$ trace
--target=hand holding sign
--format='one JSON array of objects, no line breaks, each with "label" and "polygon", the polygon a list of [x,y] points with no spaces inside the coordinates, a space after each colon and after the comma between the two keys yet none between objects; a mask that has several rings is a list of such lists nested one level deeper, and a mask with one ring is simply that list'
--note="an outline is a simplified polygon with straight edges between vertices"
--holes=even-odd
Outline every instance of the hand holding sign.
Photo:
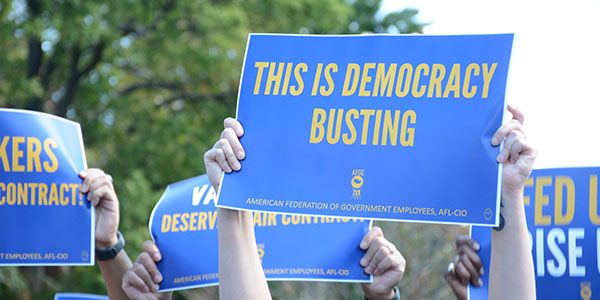
[{"label": "hand holding sign", "polygon": [[477,252],[481,248],[478,243],[467,236],[457,236],[456,243],[457,254],[450,263],[447,272],[443,275],[446,281],[452,290],[457,299],[462,300],[467,300],[467,287],[470,281],[474,286],[481,286],[482,282],[480,277],[484,274],[484,268],[482,261]]},{"label": "hand holding sign", "polygon": [[162,276],[158,269],[156,262],[160,261],[162,257],[154,242],[150,241],[146,241],[143,246],[144,250],[139,256],[135,264],[123,275],[123,289],[128,297],[133,300],[166,300],[171,299],[172,292],[158,293],[158,285],[162,280]]},{"label": "hand holding sign", "polygon": [[119,222],[119,202],[112,183],[112,177],[100,169],[90,168],[77,174],[84,180],[81,186],[81,191],[89,196],[87,198],[96,209],[96,223],[95,236],[97,248],[105,248],[113,246],[117,243],[117,233]]},{"label": "hand holding sign", "polygon": [[213,148],[205,153],[204,158],[206,171],[210,181],[215,191],[219,190],[220,181],[223,172],[230,173],[233,171],[238,171],[241,169],[241,165],[239,161],[245,158],[245,152],[239,140],[244,132],[242,125],[235,119],[229,117],[224,120],[224,129],[219,140],[215,144]]},{"label": "hand holding sign", "polygon": [[[512,196],[518,194],[522,194],[525,182],[531,173],[537,152],[527,141],[523,126],[524,116],[519,110],[509,105],[508,109],[513,115],[512,120],[502,125],[496,132],[492,138],[492,145],[499,145],[504,140],[503,149],[497,158],[498,162],[503,163],[502,182],[502,196]],[[509,199],[515,198],[511,197]]]},{"label": "hand holding sign", "polygon": [[361,266],[365,267],[365,273],[374,275],[373,283],[361,285],[366,298],[370,300],[385,299],[392,299],[395,293],[394,289],[400,282],[403,276],[406,266],[406,262],[404,258],[394,245],[385,238],[382,231],[379,227],[373,227],[361,241],[360,247],[367,252],[360,261]]}]

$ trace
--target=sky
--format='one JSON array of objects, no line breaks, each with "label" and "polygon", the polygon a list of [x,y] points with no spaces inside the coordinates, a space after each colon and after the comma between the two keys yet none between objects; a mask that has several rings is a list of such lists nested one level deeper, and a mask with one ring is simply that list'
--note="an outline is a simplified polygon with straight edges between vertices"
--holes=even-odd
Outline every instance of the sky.
[{"label": "sky", "polygon": [[507,102],[524,112],[527,139],[540,151],[534,167],[538,169],[545,168],[592,166],[600,166],[600,16],[600,0],[572,1],[517,1],[513,0],[495,1],[454,0],[450,1],[406,0],[383,0],[382,13],[397,11],[410,7],[419,9],[418,21],[430,23],[424,30],[424,34],[460,34],[515,33],[507,90]]}]

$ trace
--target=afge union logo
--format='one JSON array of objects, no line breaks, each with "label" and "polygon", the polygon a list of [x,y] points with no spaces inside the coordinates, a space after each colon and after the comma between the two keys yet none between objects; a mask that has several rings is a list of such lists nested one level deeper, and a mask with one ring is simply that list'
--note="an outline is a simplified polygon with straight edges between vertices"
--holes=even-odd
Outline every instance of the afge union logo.
[{"label": "afge union logo", "polygon": [[351,185],[353,190],[352,197],[353,199],[357,199],[360,198],[361,194],[361,189],[363,185],[364,181],[364,169],[354,169],[352,170],[352,174]]},{"label": "afge union logo", "polygon": [[263,258],[265,254],[264,244],[257,244],[257,248],[260,260],[261,264],[263,260]]},{"label": "afge union logo", "polygon": [[581,288],[580,295],[582,300],[590,300],[592,296],[592,291],[591,287],[590,282],[582,282],[581,284]]}]

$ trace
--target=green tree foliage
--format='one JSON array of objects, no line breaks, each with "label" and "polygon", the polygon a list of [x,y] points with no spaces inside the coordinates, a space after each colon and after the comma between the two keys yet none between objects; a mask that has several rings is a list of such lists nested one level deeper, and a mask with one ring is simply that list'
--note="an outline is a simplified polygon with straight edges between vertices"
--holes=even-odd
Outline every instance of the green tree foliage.
[{"label": "green tree foliage", "polygon": [[[417,10],[410,9],[384,16],[377,15],[381,0],[357,0],[349,2],[342,0],[206,0],[192,1],[158,0],[96,1],[72,0],[1,0],[0,8],[0,106],[43,111],[74,120],[82,125],[89,166],[101,168],[112,174],[121,203],[121,230],[126,234],[128,253],[135,259],[144,240],[149,239],[147,224],[151,210],[166,185],[204,172],[202,155],[217,138],[222,128],[222,120],[234,113],[240,71],[248,32],[316,33],[421,32],[423,25],[414,20]],[[408,299],[429,298],[447,294],[441,275],[451,251],[448,231],[454,233],[459,229],[439,226],[385,224],[386,232],[407,255],[409,269],[402,285]],[[0,299],[50,299],[56,291],[105,293],[99,270],[95,267],[61,268],[4,268],[0,269]],[[273,294],[279,299],[298,298],[354,298],[361,294],[358,285],[313,283],[272,283]],[[193,297],[214,299],[217,289],[210,288],[175,294],[177,298]]]}]

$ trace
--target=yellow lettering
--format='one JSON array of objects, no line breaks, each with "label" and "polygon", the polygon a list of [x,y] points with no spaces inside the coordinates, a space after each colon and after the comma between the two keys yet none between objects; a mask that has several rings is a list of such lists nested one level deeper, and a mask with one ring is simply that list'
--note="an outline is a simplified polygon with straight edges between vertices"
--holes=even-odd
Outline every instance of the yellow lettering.
[{"label": "yellow lettering", "polygon": [[[574,216],[575,198],[575,189],[573,180],[569,177],[565,176],[556,176],[555,181],[555,217],[554,224],[560,225],[564,225],[569,224],[572,220]],[[567,200],[566,198],[567,206],[566,211],[564,214],[562,209],[563,205],[563,188],[566,188],[567,192]]]},{"label": "yellow lettering", "polygon": [[543,215],[543,207],[548,205],[549,201],[549,197],[543,193],[543,187],[552,185],[552,178],[545,176],[540,176],[536,178],[535,189],[535,206],[534,215],[535,215],[534,219],[536,225],[550,225],[551,221],[550,217],[546,215]]},{"label": "yellow lettering", "polygon": [[180,231],[183,232],[188,231],[189,227],[189,221],[188,223],[190,217],[189,213],[182,213],[181,216],[181,224],[182,224],[179,228]]},{"label": "yellow lettering", "polygon": [[11,137],[7,136],[2,136],[2,141],[0,145],[0,158],[2,161],[3,168],[4,172],[10,172],[11,170],[10,165],[8,159],[8,152],[7,154],[6,148]]},{"label": "yellow lettering", "polygon": [[25,142],[25,137],[20,136],[16,136],[12,138],[12,171],[15,172],[22,172],[26,171],[24,166],[19,164],[19,159],[24,156],[23,155],[23,151],[19,149],[19,145]]},{"label": "yellow lettering", "polygon": [[[343,118],[343,114],[344,110],[339,108],[337,111],[337,118],[336,115],[336,109],[330,109],[329,120],[327,126],[327,142],[330,144],[335,144],[339,141],[340,137],[341,127]],[[333,127],[335,122],[335,130]]]},{"label": "yellow lettering", "polygon": [[379,96],[384,96],[390,97],[392,93],[392,88],[395,75],[396,74],[397,64],[393,63],[392,62],[386,72],[384,63],[378,63],[376,71],[373,94],[374,97]]},{"label": "yellow lettering", "polygon": [[358,79],[360,75],[360,68],[358,64],[353,63],[349,63],[347,67],[347,69],[343,87],[342,92],[342,96],[350,96],[354,94],[357,88],[358,84]]},{"label": "yellow lettering", "polygon": [[409,91],[411,86],[410,81],[412,77],[413,69],[412,65],[408,63],[404,63],[400,68],[398,73],[398,77],[396,82],[395,93],[397,97],[405,97]]},{"label": "yellow lettering", "polygon": [[161,224],[161,232],[168,232],[170,228],[171,220],[171,216],[169,215],[163,215],[163,216]]},{"label": "yellow lettering", "polygon": [[382,110],[376,110],[375,120],[373,136],[372,145],[378,145],[379,143],[379,135],[381,123],[381,120]]},{"label": "yellow lettering", "polygon": [[392,121],[391,116],[391,111],[387,110],[385,112],[383,125],[382,142],[381,144],[385,146],[387,143],[388,136],[389,136],[391,145],[395,147],[397,143],[398,131],[398,126],[400,118],[400,110],[394,110],[394,117]]},{"label": "yellow lettering", "polygon": [[356,140],[356,130],[354,125],[352,119],[356,119],[360,116],[358,110],[354,109],[351,109],[346,113],[345,117],[348,128],[349,133],[343,133],[342,138],[343,142],[347,145],[353,144]]},{"label": "yellow lettering", "polygon": [[482,93],[482,98],[488,98],[488,94],[490,83],[497,66],[497,63],[493,63],[489,69],[488,68],[488,64],[484,62],[483,67],[483,75],[484,83]]},{"label": "yellow lettering", "polygon": [[366,85],[371,82],[372,77],[369,75],[369,71],[374,68],[375,68],[375,63],[365,63],[363,67],[363,75],[362,75],[360,87],[359,92],[359,96],[367,96],[367,97],[371,95],[370,91],[366,90]]},{"label": "yellow lettering", "polygon": [[211,229],[211,230],[215,228],[215,226],[217,218],[217,212],[215,211],[213,212],[208,212],[209,216],[209,229]]},{"label": "yellow lettering", "polygon": [[322,68],[323,64],[318,62],[317,67],[315,74],[315,77],[313,83],[312,91],[311,92],[311,96],[316,96],[318,90]]},{"label": "yellow lettering", "polygon": [[590,182],[589,201],[590,205],[589,206],[589,215],[591,223],[595,225],[600,225],[600,215],[598,211],[598,180],[597,175],[591,175],[590,178]]},{"label": "yellow lettering", "polygon": [[361,143],[362,145],[366,145],[368,136],[368,131],[369,127],[370,117],[374,115],[375,114],[375,110],[371,109],[361,109],[360,111],[360,115],[363,116],[363,125],[362,130]]},{"label": "yellow lettering", "polygon": [[421,63],[416,67],[415,74],[413,78],[412,89],[412,96],[416,98],[420,98],[424,95],[426,90],[426,86],[424,85],[419,85],[420,83],[420,79],[421,75],[429,75],[429,67],[426,63]]},{"label": "yellow lettering", "polygon": [[[195,231],[199,230],[197,226],[198,222],[198,212],[192,212],[191,214],[190,212],[189,229],[191,231]],[[201,212],[200,215],[205,214]]]},{"label": "yellow lettering", "polygon": [[50,138],[47,138],[44,142],[44,149],[50,161],[50,163],[46,160],[43,164],[44,170],[47,172],[52,173],[56,172],[59,166],[57,158],[52,149],[56,149],[58,147],[57,143],[54,139]]},{"label": "yellow lettering", "polygon": [[258,95],[260,91],[261,82],[263,73],[265,68],[267,68],[269,64],[268,62],[255,62],[254,68],[258,68],[256,78],[254,90],[254,95]]},{"label": "yellow lettering", "polygon": [[435,92],[435,96],[436,98],[440,98],[442,94],[442,90],[441,87],[442,81],[445,76],[446,72],[445,66],[442,64],[433,64],[431,72],[431,75],[428,90],[427,97],[431,98],[433,95],[434,90]]},{"label": "yellow lettering", "polygon": [[[533,185],[533,178],[529,177],[525,182],[524,186],[525,188],[532,187]],[[528,195],[524,194],[524,199],[523,197],[524,205],[526,206],[530,205],[530,197]]]},{"label": "yellow lettering", "polygon": [[0,198],[0,206],[5,204],[6,200],[6,196],[4,196],[4,194],[6,191],[6,185],[4,183],[0,182],[0,190],[1,190],[3,195]]},{"label": "yellow lettering", "polygon": [[[277,68],[275,62],[271,62],[269,66],[266,82],[265,91],[265,95],[278,95],[283,74],[283,71],[285,63],[281,62],[277,64]],[[273,89],[273,92],[270,90]]]},{"label": "yellow lettering", "polygon": [[311,128],[309,140],[310,143],[320,143],[325,135],[324,123],[326,119],[327,115],[326,110],[319,108],[315,108],[313,111],[313,115],[311,124]]},{"label": "yellow lettering", "polygon": [[415,110],[408,110],[404,112],[402,120],[402,129],[400,137],[400,142],[402,146],[414,146],[414,137],[415,127],[408,127],[408,124],[415,124],[417,116]]},{"label": "yellow lettering", "polygon": [[450,72],[450,74],[444,91],[443,98],[448,98],[450,92],[454,92],[454,98],[459,98],[460,96],[460,64],[453,64],[453,66]]},{"label": "yellow lettering", "polygon": [[302,77],[302,73],[304,73],[308,71],[308,67],[306,63],[300,63],[294,67],[294,76],[296,80],[297,84],[298,85],[292,85],[290,88],[290,94],[294,96],[297,96],[301,94],[304,88],[304,82]]},{"label": "yellow lettering", "polygon": [[325,79],[327,83],[327,87],[323,86],[320,87],[320,94],[324,96],[329,96],[333,93],[334,89],[334,82],[332,77],[332,73],[336,73],[338,70],[338,65],[334,63],[329,63],[325,68]]},{"label": "yellow lettering", "polygon": [[31,172],[34,171],[34,165],[36,172],[41,172],[42,170],[40,159],[41,150],[42,150],[41,142],[37,138],[33,137],[29,137],[27,140],[27,172]]},{"label": "yellow lettering", "polygon": [[51,184],[50,186],[49,205],[59,205],[58,192],[57,188],[55,184]]},{"label": "yellow lettering", "polygon": [[467,66],[465,73],[465,77],[464,79],[462,93],[463,91],[463,97],[467,98],[471,98],[475,96],[477,90],[477,86],[475,85],[471,86],[471,89],[469,89],[470,85],[470,79],[472,75],[479,75],[480,71],[480,69],[479,65],[475,63],[472,63]]},{"label": "yellow lettering", "polygon": [[17,198],[18,196],[17,204],[20,205],[27,205],[29,201],[28,200],[28,190],[26,185],[24,184],[19,183],[17,186]]}]

